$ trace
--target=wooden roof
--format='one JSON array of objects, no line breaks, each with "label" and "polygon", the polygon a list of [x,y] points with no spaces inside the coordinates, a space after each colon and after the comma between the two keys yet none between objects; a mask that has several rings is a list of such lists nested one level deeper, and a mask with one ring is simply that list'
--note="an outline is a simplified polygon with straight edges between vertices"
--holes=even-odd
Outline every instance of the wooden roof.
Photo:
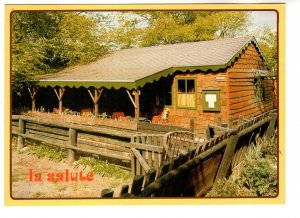
[{"label": "wooden roof", "polygon": [[213,71],[224,69],[232,64],[236,58],[242,53],[251,42],[258,48],[262,58],[263,56],[254,37],[241,37],[237,38],[215,40],[184,43],[138,48],[119,50],[108,56],[91,63],[84,65],[68,68],[58,73],[45,75],[39,78],[39,85],[44,86],[61,86],[78,87],[82,86],[87,87],[93,86],[98,88],[102,87],[118,89],[122,87],[129,89],[136,89],[161,78],[161,77],[171,75],[177,71],[185,72],[199,70],[206,72],[210,70]]}]

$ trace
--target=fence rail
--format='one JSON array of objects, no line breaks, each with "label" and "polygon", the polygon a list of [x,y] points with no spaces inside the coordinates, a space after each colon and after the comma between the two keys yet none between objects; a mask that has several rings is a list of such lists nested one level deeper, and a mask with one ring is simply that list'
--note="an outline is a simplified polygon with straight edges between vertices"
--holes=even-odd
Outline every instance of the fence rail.
[{"label": "fence rail", "polygon": [[126,163],[124,164],[130,168],[131,154],[130,145],[131,135],[136,131],[125,130],[121,129],[100,127],[77,124],[58,122],[22,115],[12,115],[12,134],[17,135],[18,137],[18,151],[24,147],[24,141],[26,138],[36,140],[47,144],[53,146],[66,149],[68,150],[68,161],[71,162],[75,161],[75,153],[79,152],[99,155],[107,158],[111,158],[119,160]]}]

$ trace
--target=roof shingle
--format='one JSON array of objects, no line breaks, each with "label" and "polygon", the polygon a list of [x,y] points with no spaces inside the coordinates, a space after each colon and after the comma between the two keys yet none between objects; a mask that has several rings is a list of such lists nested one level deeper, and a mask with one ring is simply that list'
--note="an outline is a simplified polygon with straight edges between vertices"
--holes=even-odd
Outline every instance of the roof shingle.
[{"label": "roof shingle", "polygon": [[[94,84],[98,83],[99,87],[102,86],[110,88],[103,84],[123,83],[120,87],[133,88],[137,88],[137,86],[141,86],[150,81],[140,82],[144,79],[152,76],[160,72],[163,72],[169,69],[176,69],[176,67],[197,68],[201,70],[207,69],[216,70],[227,67],[229,62],[244,48],[251,42],[257,44],[254,37],[241,37],[237,38],[216,40],[185,43],[138,48],[119,50],[108,56],[88,64],[69,68],[57,73],[43,76],[38,80],[41,85],[59,85],[64,84],[67,86],[76,86],[75,83],[91,82]],[[168,74],[174,73],[171,70]],[[127,87],[126,83],[131,85]]]}]

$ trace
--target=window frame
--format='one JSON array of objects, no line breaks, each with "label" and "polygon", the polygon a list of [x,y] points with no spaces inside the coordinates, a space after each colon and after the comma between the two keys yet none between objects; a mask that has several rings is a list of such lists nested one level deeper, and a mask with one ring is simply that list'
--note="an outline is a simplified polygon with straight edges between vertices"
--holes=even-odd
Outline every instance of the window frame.
[{"label": "window frame", "polygon": [[[176,96],[175,94],[176,98],[175,100],[176,102],[176,108],[179,109],[183,109],[196,110],[197,108],[197,92],[196,77],[180,77],[176,78],[176,85],[175,90]],[[189,80],[193,80],[194,82],[194,88],[195,92],[194,90],[195,100],[195,106],[193,107],[183,106],[179,106],[178,103],[178,94],[179,94],[178,90],[179,86],[178,88],[178,81],[180,80],[184,80],[185,82],[185,89],[186,89],[184,93],[185,94],[187,94],[187,81]]]}]

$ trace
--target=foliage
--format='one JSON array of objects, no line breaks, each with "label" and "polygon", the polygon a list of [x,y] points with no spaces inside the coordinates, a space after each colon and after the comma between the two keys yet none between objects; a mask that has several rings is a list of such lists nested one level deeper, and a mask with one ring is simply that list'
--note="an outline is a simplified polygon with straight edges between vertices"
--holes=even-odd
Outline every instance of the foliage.
[{"label": "foliage", "polygon": [[74,12],[12,12],[12,86],[14,95],[21,95],[25,85],[29,87],[32,76],[55,72],[68,66],[92,61],[107,53],[108,48],[99,43],[99,29],[97,25],[96,20],[83,14]]},{"label": "foliage", "polygon": [[26,106],[21,106],[23,107],[17,107],[13,108],[13,114],[27,114],[29,110],[30,111],[32,109]]},{"label": "foliage", "polygon": [[103,161],[96,157],[80,157],[78,163],[83,165],[90,166],[92,171],[96,174],[107,177],[111,177],[120,178],[126,180],[130,178],[131,176],[130,172],[120,169],[117,165],[111,164],[106,161]]},{"label": "foliage", "polygon": [[83,112],[81,116],[84,117],[94,117],[94,114],[91,112]]},{"label": "foliage", "polygon": [[231,177],[227,179],[223,178],[218,180],[214,185],[210,191],[206,194],[206,197],[223,197],[242,196],[255,196],[255,192],[247,188],[242,185],[241,184],[240,180],[236,178],[233,176],[231,176]]},{"label": "foliage", "polygon": [[66,108],[63,112],[64,115],[76,115],[76,112],[71,110],[72,109]]},{"label": "foliage", "polygon": [[217,181],[205,196],[210,197],[214,197],[247,196],[276,196],[277,194],[278,175],[277,174],[277,150],[276,137],[270,140],[262,139],[258,139],[255,147],[253,144],[253,149],[247,154],[245,160],[242,165],[241,174],[237,177],[234,175],[232,175],[227,179],[224,178]]},{"label": "foliage", "polygon": [[261,48],[264,55],[266,59],[266,66],[272,71],[274,75],[277,75],[277,63],[278,59],[277,42],[277,32],[273,31],[268,27],[263,27],[263,28],[256,30],[256,31],[255,35]]},{"label": "foliage", "polygon": [[[83,165],[85,166],[89,166],[94,173],[102,176],[119,178],[125,180],[129,179],[131,176],[130,172],[122,169],[118,166],[113,164],[111,164],[106,161],[101,160],[97,157],[83,156],[81,156],[77,162],[77,166]],[[67,153],[65,149],[62,149],[50,147],[42,143],[32,140],[27,140],[26,143],[29,148],[29,153],[35,155],[39,158],[47,158],[54,161],[62,161],[66,159],[67,157]],[[14,149],[16,149],[17,139],[15,136],[12,143]]]},{"label": "foliage", "polygon": [[109,117],[109,115],[105,112],[104,112],[100,114],[100,118],[103,118],[104,119]]},{"label": "foliage", "polygon": [[37,110],[40,112],[44,113],[45,112],[45,108],[42,106]]},{"label": "foliage", "polygon": [[273,144],[268,141],[264,139],[258,141],[258,146],[253,148],[251,152],[247,156],[242,174],[242,181],[244,185],[250,189],[255,191],[258,196],[275,196],[277,193],[277,157],[276,146],[273,140]]},{"label": "foliage", "polygon": [[106,38],[112,45],[121,44],[121,48],[139,47],[159,45],[162,44],[170,44],[195,41],[216,39],[221,38],[234,37],[245,32],[244,31],[249,24],[249,14],[246,12],[224,12],[211,11],[193,12],[180,12],[176,11],[172,12],[161,12],[163,11],[153,12],[148,11],[146,12],[135,12],[119,13],[118,19],[119,27],[113,26]]},{"label": "foliage", "polygon": [[64,149],[62,149],[50,147],[42,143],[32,140],[27,140],[26,144],[27,144],[30,149],[30,153],[35,155],[39,158],[47,158],[51,160],[57,161],[61,161],[67,157],[66,154],[66,150]]}]

